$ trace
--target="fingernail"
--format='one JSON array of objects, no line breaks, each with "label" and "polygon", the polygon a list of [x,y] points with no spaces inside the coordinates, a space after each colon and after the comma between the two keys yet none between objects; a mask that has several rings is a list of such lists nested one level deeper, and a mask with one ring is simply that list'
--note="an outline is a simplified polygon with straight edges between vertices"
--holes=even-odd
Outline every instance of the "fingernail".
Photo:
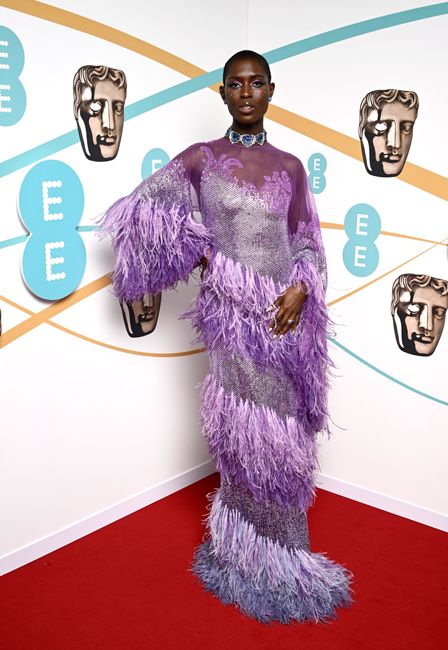
[{"label": "fingernail", "polygon": [[277,334],[274,334],[273,337],[274,339],[277,338]]},{"label": "fingernail", "polygon": [[268,330],[269,332],[272,331],[273,328],[271,326]]}]

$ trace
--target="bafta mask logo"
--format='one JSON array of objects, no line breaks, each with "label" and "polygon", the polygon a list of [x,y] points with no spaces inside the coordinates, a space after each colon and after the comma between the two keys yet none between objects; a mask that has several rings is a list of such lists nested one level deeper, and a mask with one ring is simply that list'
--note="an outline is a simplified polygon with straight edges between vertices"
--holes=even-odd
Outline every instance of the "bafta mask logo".
[{"label": "bafta mask logo", "polygon": [[117,155],[122,135],[124,116],[124,107],[127,89],[126,75],[120,70],[104,66],[83,66],[76,73],[73,81],[74,113],[78,128],[79,135],[84,154],[89,160],[98,161],[104,161],[113,160]]},{"label": "bafta mask logo", "polygon": [[408,155],[412,140],[414,123],[417,117],[419,105],[418,95],[414,92],[391,89],[372,91],[365,96],[360,104],[359,123],[359,135],[365,168],[369,174],[380,177],[391,177],[398,176],[403,169]]},{"label": "bafta mask logo", "polygon": [[129,302],[121,300],[120,304],[125,325],[128,335],[133,338],[144,336],[153,332],[157,324],[161,303],[162,293],[156,294],[151,294],[147,293],[140,300]]},{"label": "bafta mask logo", "polygon": [[448,281],[427,275],[402,274],[393,282],[391,309],[396,340],[399,347],[402,351],[419,356],[430,356],[435,351],[443,331],[448,303]]}]

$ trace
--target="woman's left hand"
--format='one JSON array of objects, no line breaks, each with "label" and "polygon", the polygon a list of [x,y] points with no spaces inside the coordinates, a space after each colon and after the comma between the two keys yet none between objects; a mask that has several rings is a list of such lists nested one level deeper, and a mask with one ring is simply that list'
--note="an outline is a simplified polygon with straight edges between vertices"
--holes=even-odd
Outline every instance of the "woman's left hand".
[{"label": "woman's left hand", "polygon": [[[291,286],[286,289],[284,293],[277,297],[270,310],[279,308],[269,325],[270,331],[274,338],[278,336],[282,336],[289,330],[294,332],[298,325],[301,313],[307,294],[302,290],[300,286]],[[294,323],[287,323],[293,318]]]},{"label": "woman's left hand", "polygon": [[203,276],[208,264],[208,258],[205,256],[203,256],[197,266],[201,265],[201,270],[200,275],[201,281],[203,280]]}]

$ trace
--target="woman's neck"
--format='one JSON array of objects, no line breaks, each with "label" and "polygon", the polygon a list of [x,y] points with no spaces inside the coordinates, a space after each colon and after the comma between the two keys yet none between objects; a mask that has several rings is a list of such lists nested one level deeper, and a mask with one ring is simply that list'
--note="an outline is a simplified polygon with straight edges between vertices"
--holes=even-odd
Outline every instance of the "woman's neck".
[{"label": "woman's neck", "polygon": [[263,125],[263,119],[260,120],[252,124],[242,124],[234,119],[232,124],[231,129],[241,134],[241,135],[246,134],[256,135],[263,131],[264,126]]}]

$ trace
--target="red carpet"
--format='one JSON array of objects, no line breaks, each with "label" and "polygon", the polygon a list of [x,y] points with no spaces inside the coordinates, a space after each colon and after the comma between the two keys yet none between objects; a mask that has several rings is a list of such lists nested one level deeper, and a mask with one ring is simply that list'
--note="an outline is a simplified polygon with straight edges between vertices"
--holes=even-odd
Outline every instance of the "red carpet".
[{"label": "red carpet", "polygon": [[272,649],[428,650],[446,647],[448,550],[447,535],[440,531],[321,490],[309,515],[311,548],[345,564],[354,574],[355,605],[339,610],[338,619],[326,624],[263,625],[244,616],[231,606],[225,606],[204,590],[187,568],[195,546],[202,540],[206,501],[205,494],[219,484],[219,477],[215,474],[171,496],[0,578],[0,649],[5,650],[166,650],[201,649],[219,650]]}]

